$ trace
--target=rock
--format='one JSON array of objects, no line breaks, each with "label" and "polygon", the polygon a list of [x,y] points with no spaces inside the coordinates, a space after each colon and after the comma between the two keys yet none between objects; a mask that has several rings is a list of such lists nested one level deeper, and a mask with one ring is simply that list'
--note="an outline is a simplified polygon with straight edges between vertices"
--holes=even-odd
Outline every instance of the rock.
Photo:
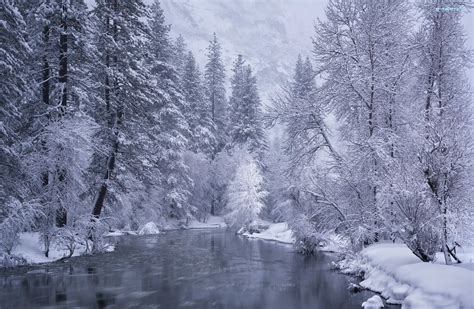
[{"label": "rock", "polygon": [[160,233],[158,228],[156,224],[153,222],[148,222],[139,230],[138,234],[141,235],[149,235],[158,234]]},{"label": "rock", "polygon": [[377,309],[384,308],[384,305],[382,300],[380,296],[379,295],[375,295],[373,296],[361,304],[364,309]]},{"label": "rock", "polygon": [[353,283],[349,283],[348,290],[352,293],[357,293],[363,290],[365,289],[358,284]]}]

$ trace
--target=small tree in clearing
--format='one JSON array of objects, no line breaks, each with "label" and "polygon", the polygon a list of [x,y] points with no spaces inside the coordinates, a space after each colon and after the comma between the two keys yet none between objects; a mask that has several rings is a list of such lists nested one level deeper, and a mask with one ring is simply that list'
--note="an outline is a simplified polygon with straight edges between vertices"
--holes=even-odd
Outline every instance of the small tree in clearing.
[{"label": "small tree in clearing", "polygon": [[227,190],[228,198],[228,207],[230,210],[226,217],[226,221],[231,228],[245,230],[257,219],[264,205],[263,201],[268,193],[262,188],[263,184],[263,178],[259,168],[253,158],[245,151],[241,157],[240,162],[237,167],[234,178],[229,185]]}]

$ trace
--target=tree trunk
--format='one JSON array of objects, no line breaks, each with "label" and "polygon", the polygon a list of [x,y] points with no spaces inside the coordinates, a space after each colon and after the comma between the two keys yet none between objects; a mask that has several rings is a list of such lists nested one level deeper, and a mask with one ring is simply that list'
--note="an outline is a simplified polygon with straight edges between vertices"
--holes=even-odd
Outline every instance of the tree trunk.
[{"label": "tree trunk", "polygon": [[119,141],[118,143],[118,139],[114,144],[113,150],[107,160],[107,171],[105,175],[104,180],[101,186],[93,209],[93,213],[92,213],[95,218],[99,218],[103,208],[106,196],[108,189],[108,180],[110,179],[111,173],[114,171],[116,155],[118,151]]},{"label": "tree trunk", "polygon": [[[68,67],[68,59],[67,55],[68,49],[67,18],[68,17],[64,16],[61,22],[62,28],[62,32],[60,35],[60,39],[59,70],[59,82],[62,87],[61,91],[62,91],[60,102],[61,108],[61,115],[64,115],[67,104],[67,97]],[[65,7],[63,13],[63,14],[67,14]]]},{"label": "tree trunk", "polygon": [[47,47],[49,43],[49,30],[50,32],[49,26],[45,26],[43,29],[43,41],[45,45],[45,48],[43,58],[42,82],[41,80],[42,88],[42,100],[44,104],[49,105],[50,103],[49,99],[50,97],[50,68],[46,53]]},{"label": "tree trunk", "polygon": [[[58,80],[61,86],[61,91],[62,91],[59,104],[60,106],[60,112],[59,117],[63,117],[66,112],[66,108],[68,104],[67,100],[68,98],[67,86],[68,78],[68,59],[67,54],[68,50],[67,17],[67,9],[64,5],[63,9],[61,23],[62,31],[60,35],[60,43],[59,50],[60,48],[59,61]],[[56,211],[56,223],[57,227],[64,227],[67,223],[67,211],[63,206]],[[64,182],[66,179],[66,172],[67,171],[63,170],[58,171],[58,178],[59,182]]]},{"label": "tree trunk", "polygon": [[447,208],[444,202],[441,204],[443,211],[443,247],[442,247],[446,265],[452,264],[452,262],[448,249],[448,236],[447,217]]}]

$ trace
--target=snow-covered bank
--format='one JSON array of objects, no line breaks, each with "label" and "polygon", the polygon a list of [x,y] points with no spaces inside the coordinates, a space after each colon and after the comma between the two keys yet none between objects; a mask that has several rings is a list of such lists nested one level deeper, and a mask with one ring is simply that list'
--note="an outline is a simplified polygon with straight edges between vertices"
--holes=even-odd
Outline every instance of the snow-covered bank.
[{"label": "snow-covered bank", "polygon": [[474,272],[458,265],[445,265],[438,263],[423,263],[403,244],[390,244],[375,244],[363,250],[355,259],[343,266],[346,270],[354,273],[362,271],[365,279],[359,284],[363,287],[381,293],[388,303],[401,304],[403,309],[420,308],[473,308],[474,300]]},{"label": "snow-covered bank", "polygon": [[199,229],[220,228],[225,228],[228,226],[225,222],[223,217],[219,216],[209,216],[206,222],[201,222],[196,220],[192,220],[188,225],[187,228],[192,229]]},{"label": "snow-covered bank", "polygon": [[286,222],[282,222],[280,223],[273,223],[269,225],[268,229],[258,233],[250,233],[246,232],[241,234],[249,238],[253,238],[274,241],[290,244],[295,244],[295,238],[294,238],[291,230]]},{"label": "snow-covered bank", "polygon": [[162,231],[169,231],[183,229],[206,229],[223,228],[227,228],[227,224],[225,222],[223,217],[219,216],[209,216],[205,222],[198,221],[197,219],[191,220],[187,225],[182,221],[177,220],[173,219],[164,220],[157,223],[151,222],[147,223],[141,227],[136,231],[131,230],[128,228],[122,230],[118,230],[107,233],[106,236],[112,236],[135,235],[145,235],[158,234]]},{"label": "snow-covered bank", "polygon": [[[24,258],[27,264],[32,264],[47,263],[56,261],[68,256],[69,254],[69,250],[63,248],[59,248],[54,245],[51,246],[48,257],[45,256],[43,247],[40,240],[40,234],[36,232],[28,232],[26,233],[21,233],[20,236],[18,245],[13,249],[12,255],[17,256]],[[78,256],[82,255],[86,253],[86,247],[78,245],[74,252],[73,256]],[[113,244],[106,244],[105,251],[110,252],[114,251],[115,247]]]},{"label": "snow-covered bank", "polygon": [[[282,222],[280,223],[269,223],[268,228],[260,232],[256,232],[252,233],[246,232],[242,234],[249,238],[259,239],[273,241],[290,244],[296,244],[296,239],[292,230],[291,230],[286,222]],[[318,251],[327,252],[343,252],[348,245],[348,240],[332,231],[329,231],[325,233],[320,235],[321,237],[318,247]]]}]

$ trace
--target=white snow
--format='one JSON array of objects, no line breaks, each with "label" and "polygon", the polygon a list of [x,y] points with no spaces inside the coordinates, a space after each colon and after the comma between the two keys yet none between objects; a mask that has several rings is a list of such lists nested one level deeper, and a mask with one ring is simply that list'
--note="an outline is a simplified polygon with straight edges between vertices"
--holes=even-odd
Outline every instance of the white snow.
[{"label": "white snow", "polygon": [[280,223],[275,223],[271,224],[267,229],[259,233],[253,233],[251,234],[247,232],[242,234],[248,238],[252,238],[282,242],[280,243],[295,244],[295,238],[293,237],[291,229],[289,229],[288,225],[285,221]]},{"label": "white snow", "polygon": [[328,231],[322,235],[324,240],[320,242],[318,250],[320,251],[327,252],[331,252],[338,253],[345,252],[350,245],[350,240],[346,237],[336,233],[333,231]]},{"label": "white snow", "polygon": [[365,309],[379,309],[384,307],[383,301],[382,300],[379,295],[375,295],[371,297],[366,301],[362,303],[362,307]]},{"label": "white snow", "polygon": [[155,223],[153,222],[149,222],[139,229],[138,234],[139,235],[153,235],[158,234],[160,233],[159,229]]},{"label": "white snow", "polygon": [[439,263],[423,263],[403,244],[376,244],[364,249],[360,254],[360,266],[365,272],[365,280],[360,283],[361,286],[380,293],[386,298],[388,303],[398,303],[402,305],[402,309],[411,308],[473,308],[474,300],[474,271],[455,265],[443,265]]},{"label": "white snow", "polygon": [[106,234],[106,236],[115,236],[132,235],[136,235],[137,233],[133,231],[117,230],[115,231],[113,231]]},{"label": "white snow", "polygon": [[[294,236],[292,231],[286,222],[272,223],[259,219],[257,221],[259,226],[263,226],[266,228],[263,232],[253,233],[246,232],[241,235],[251,238],[267,240],[290,244],[295,244],[296,240]],[[348,239],[344,238],[344,237],[337,234],[332,231],[328,231],[324,236],[325,240],[320,243],[318,250],[324,252],[343,252],[348,246]]]},{"label": "white snow", "polygon": [[[69,251],[52,245],[51,246],[48,257],[46,257],[44,253],[44,249],[40,241],[40,234],[36,232],[26,232],[20,234],[19,244],[15,248],[11,254],[19,256],[24,257],[28,264],[33,264],[53,262],[58,260],[69,255]],[[82,246],[78,246],[74,252],[73,256],[78,256],[84,254],[86,250],[86,248]],[[114,251],[115,247],[113,244],[107,244],[105,251],[110,252]]]},{"label": "white snow", "polygon": [[188,225],[189,230],[190,229],[200,229],[219,228],[226,228],[227,226],[225,222],[224,223],[224,218],[219,216],[209,216],[206,221],[207,222],[201,222],[196,220],[192,220]]}]

